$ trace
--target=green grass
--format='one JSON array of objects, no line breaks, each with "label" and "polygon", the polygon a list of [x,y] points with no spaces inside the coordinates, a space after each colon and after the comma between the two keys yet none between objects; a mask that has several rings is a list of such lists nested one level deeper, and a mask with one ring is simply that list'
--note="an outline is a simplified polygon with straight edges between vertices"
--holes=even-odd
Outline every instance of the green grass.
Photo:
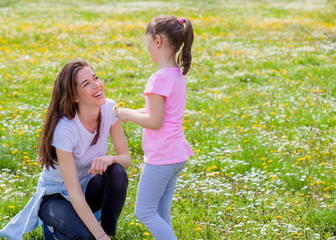
[{"label": "green grass", "polygon": [[[4,226],[33,196],[41,168],[36,163],[36,144],[43,122],[44,114],[50,99],[54,79],[64,64],[75,57],[81,57],[91,63],[104,83],[106,95],[129,108],[140,108],[144,106],[144,89],[147,78],[157,69],[146,50],[144,33],[147,23],[158,14],[185,16],[192,20],[195,33],[192,68],[188,76],[188,95],[184,124],[186,137],[196,153],[188,162],[178,181],[172,206],[173,226],[178,239],[327,239],[336,236],[335,226],[336,166],[335,114],[336,74],[336,14],[334,1],[274,1],[155,1],[77,1],[73,3],[66,1],[8,1],[0,2],[0,169],[0,227]],[[125,128],[133,161],[132,167],[128,171],[130,182],[126,204],[119,221],[117,239],[153,239],[146,228],[135,218],[134,208],[137,185],[142,166],[141,129],[130,122]],[[41,228],[25,235],[25,239],[41,239]]]}]

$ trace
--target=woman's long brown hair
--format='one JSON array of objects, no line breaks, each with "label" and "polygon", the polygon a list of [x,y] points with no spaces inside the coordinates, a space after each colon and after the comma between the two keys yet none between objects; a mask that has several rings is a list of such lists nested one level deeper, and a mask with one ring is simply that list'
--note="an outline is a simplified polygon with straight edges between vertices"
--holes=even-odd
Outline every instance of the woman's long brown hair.
[{"label": "woman's long brown hair", "polygon": [[[54,131],[59,120],[64,116],[70,120],[74,118],[78,109],[77,103],[74,100],[76,96],[76,85],[77,87],[76,78],[79,70],[85,67],[89,67],[92,68],[87,62],[82,59],[74,59],[66,64],[58,75],[54,83],[53,91],[49,106],[47,110],[45,118],[45,122],[38,143],[38,161],[41,163],[42,167],[49,169],[50,166],[55,169],[55,164],[57,161],[56,151],[52,144],[53,137]],[[98,119],[97,134],[92,143],[95,144],[99,136],[100,124],[101,117],[99,113]]]}]

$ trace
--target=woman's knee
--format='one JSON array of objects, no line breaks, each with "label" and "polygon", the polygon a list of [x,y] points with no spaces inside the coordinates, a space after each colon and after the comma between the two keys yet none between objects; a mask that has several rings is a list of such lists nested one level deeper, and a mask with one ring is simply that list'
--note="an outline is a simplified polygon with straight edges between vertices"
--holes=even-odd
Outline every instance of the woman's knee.
[{"label": "woman's knee", "polygon": [[113,185],[115,185],[115,187],[126,187],[127,189],[128,183],[128,177],[126,171],[122,165],[118,163],[114,163],[108,167],[105,173],[105,175],[107,182]]},{"label": "woman's knee", "polygon": [[113,164],[109,166],[106,170],[106,174],[111,175],[121,175],[126,174],[126,171],[123,166],[119,163],[113,163]]}]

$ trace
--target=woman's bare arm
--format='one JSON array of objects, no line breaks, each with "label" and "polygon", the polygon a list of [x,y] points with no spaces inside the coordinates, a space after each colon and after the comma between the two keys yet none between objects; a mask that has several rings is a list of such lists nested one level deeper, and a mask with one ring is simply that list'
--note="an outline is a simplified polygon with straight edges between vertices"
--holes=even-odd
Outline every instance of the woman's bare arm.
[{"label": "woman's bare arm", "polygon": [[[105,233],[103,229],[96,219],[92,211],[88,205],[85,198],[80,185],[78,175],[73,156],[71,152],[66,152],[56,148],[56,152],[58,161],[60,168],[61,173],[73,207],[80,218],[95,237],[96,239]],[[110,238],[106,235],[99,239],[108,239]]]}]

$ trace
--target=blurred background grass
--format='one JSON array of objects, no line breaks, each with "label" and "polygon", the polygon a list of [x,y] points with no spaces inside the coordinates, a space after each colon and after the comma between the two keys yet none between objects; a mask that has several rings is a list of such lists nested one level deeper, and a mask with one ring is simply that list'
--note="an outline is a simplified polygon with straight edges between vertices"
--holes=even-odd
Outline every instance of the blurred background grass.
[{"label": "blurred background grass", "polygon": [[[84,58],[92,65],[104,83],[106,95],[129,108],[139,108],[144,106],[143,92],[148,77],[157,70],[155,64],[151,62],[145,46],[145,29],[148,22],[159,13],[191,18],[195,34],[192,69],[188,75],[188,95],[184,125],[186,136],[196,155],[190,159],[178,182],[172,210],[174,228],[179,239],[326,239],[334,236],[335,173],[335,84],[336,42],[335,11],[332,1],[110,1],[1,1],[0,6],[0,166],[1,170],[0,187],[0,226],[4,226],[29,200],[33,194],[41,170],[36,163],[36,146],[55,77],[65,63],[76,57]],[[132,167],[128,171],[130,182],[127,201],[118,226],[118,239],[152,239],[145,227],[137,221],[134,215],[135,194],[142,163],[141,137],[142,130],[130,122],[125,128],[133,161]],[[26,235],[24,239],[40,239],[42,230],[38,229]]]}]

